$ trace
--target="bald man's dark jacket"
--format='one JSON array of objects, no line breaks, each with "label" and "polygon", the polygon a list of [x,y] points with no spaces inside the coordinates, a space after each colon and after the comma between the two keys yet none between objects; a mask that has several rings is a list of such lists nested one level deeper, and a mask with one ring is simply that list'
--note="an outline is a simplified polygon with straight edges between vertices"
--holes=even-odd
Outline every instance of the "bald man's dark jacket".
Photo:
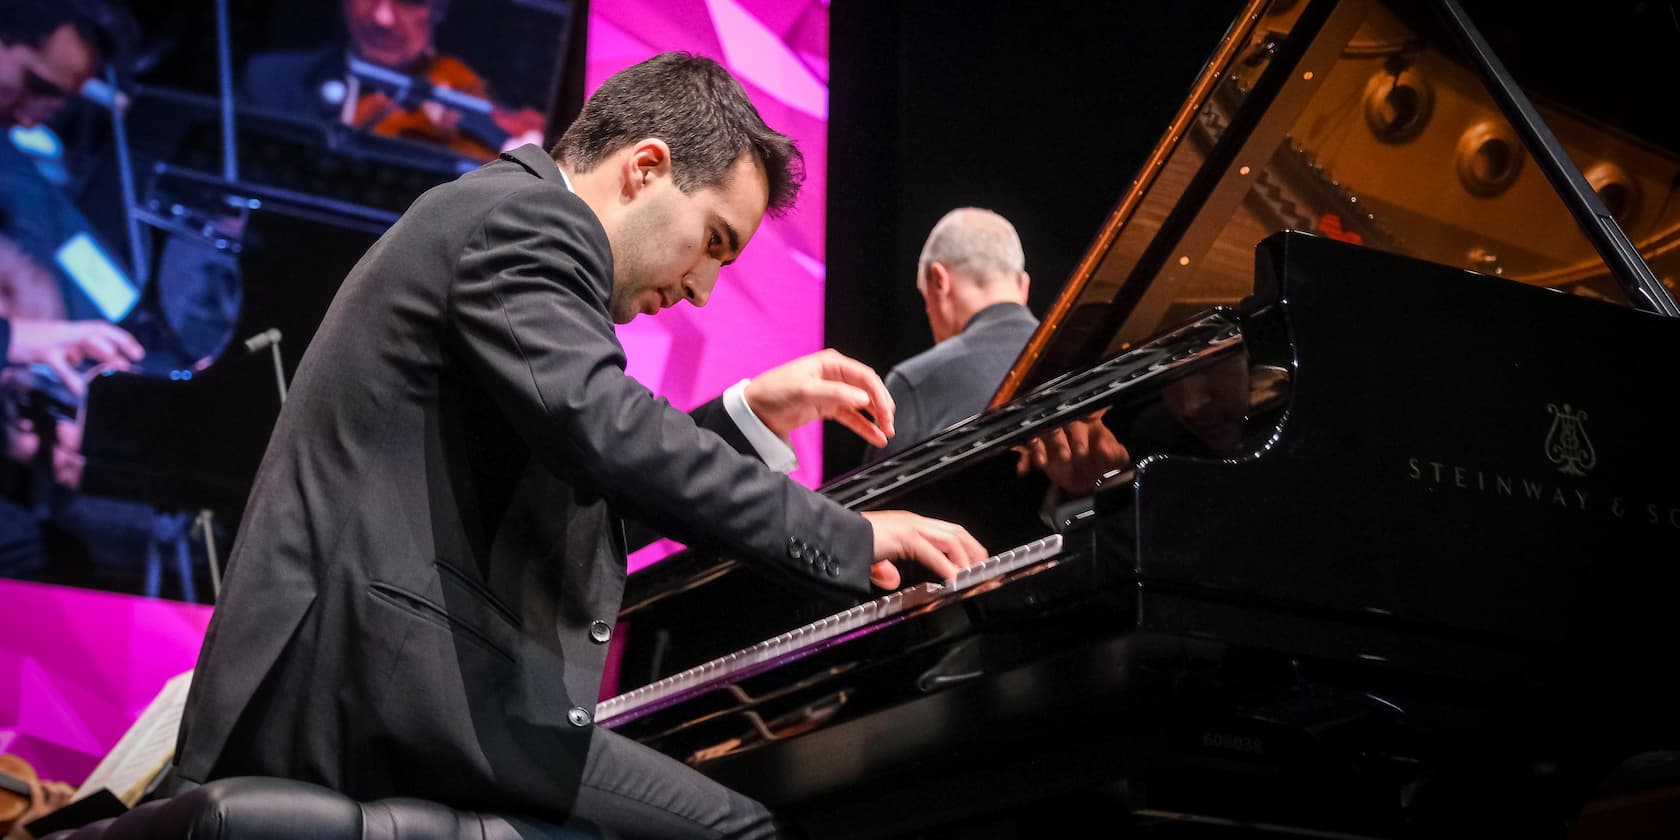
[{"label": "bald man's dark jacket", "polygon": [[240,774],[274,775],[316,782],[362,799],[406,794],[463,807],[559,818],[572,803],[593,727],[591,720],[626,572],[621,515],[633,515],[675,538],[716,548],[839,594],[867,594],[873,532],[863,518],[769,470],[629,379],[608,312],[612,269],[608,238],[591,210],[568,190],[546,153],[529,145],[424,195],[364,256],[344,282],[298,370],[259,472],[196,670],[180,734],[177,774],[187,783]]},{"label": "bald man's dark jacket", "polygon": [[868,450],[864,463],[871,463],[904,450],[932,436],[952,424],[981,412],[992,398],[1039,323],[1024,305],[998,302],[976,313],[958,334],[896,365],[884,379],[895,404],[895,435],[884,448]]}]

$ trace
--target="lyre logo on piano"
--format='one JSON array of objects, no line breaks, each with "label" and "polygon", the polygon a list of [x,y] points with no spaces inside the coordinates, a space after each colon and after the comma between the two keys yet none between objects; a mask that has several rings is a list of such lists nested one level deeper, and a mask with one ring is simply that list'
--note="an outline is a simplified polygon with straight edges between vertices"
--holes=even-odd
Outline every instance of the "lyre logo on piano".
[{"label": "lyre logo on piano", "polygon": [[[1606,516],[1612,519],[1680,530],[1680,502],[1624,495],[1611,489],[1576,481],[1551,482],[1508,472],[1414,456],[1406,458],[1406,475],[1412,481],[1435,488],[1449,488],[1492,497],[1522,500],[1556,509]],[[1587,431],[1588,411],[1575,409],[1570,403],[1548,403],[1546,407],[1553,420],[1543,442],[1545,458],[1563,475],[1583,479],[1598,466],[1598,456]]]},{"label": "lyre logo on piano", "polygon": [[1554,419],[1545,441],[1545,450],[1548,460],[1566,475],[1584,476],[1597,465],[1596,453],[1586,433],[1585,424],[1588,418],[1587,411],[1573,411],[1566,402],[1560,409],[1554,404],[1548,404],[1547,409]]}]

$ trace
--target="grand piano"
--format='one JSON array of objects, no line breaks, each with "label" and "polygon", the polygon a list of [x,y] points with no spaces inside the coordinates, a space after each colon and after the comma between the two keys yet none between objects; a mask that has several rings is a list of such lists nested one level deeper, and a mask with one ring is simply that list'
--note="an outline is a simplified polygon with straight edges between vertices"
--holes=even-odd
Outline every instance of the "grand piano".
[{"label": "grand piano", "polygon": [[[899,455],[832,480],[820,490],[856,510],[901,507],[963,523],[998,554],[951,581],[918,581],[861,603],[826,604],[727,557],[690,549],[631,577],[618,632],[619,682],[595,720],[766,802],[813,837],[1125,836],[1564,837],[1597,802],[1674,783],[1680,702],[1660,663],[1680,632],[1672,601],[1680,576],[1680,440],[1663,432],[1660,393],[1680,370],[1680,311],[1669,293],[1680,270],[1680,156],[1575,103],[1525,94],[1456,2],[1254,1],[1236,19],[1152,155],[1102,227],[988,409]],[[1039,473],[1017,474],[1015,448],[1064,424],[1095,417],[1130,450],[1084,499],[1053,491]]]}]

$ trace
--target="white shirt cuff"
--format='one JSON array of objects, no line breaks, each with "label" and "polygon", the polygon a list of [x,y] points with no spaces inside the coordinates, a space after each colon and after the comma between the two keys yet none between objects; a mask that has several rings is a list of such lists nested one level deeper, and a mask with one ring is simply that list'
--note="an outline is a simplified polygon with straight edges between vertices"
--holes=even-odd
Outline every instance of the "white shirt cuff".
[{"label": "white shirt cuff", "polygon": [[787,442],[776,436],[748,406],[743,390],[750,380],[744,379],[725,390],[722,403],[730,417],[769,468],[784,474],[790,473],[799,466],[796,454]]}]

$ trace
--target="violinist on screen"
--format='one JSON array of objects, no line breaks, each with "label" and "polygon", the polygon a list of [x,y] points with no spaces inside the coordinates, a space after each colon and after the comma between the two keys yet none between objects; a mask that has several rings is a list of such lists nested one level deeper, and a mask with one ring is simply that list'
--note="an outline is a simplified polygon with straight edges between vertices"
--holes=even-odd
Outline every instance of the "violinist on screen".
[{"label": "violinist on screen", "polygon": [[353,62],[357,61],[494,103],[494,93],[483,78],[457,57],[438,53],[433,36],[450,0],[343,0],[342,6],[349,38],[348,48],[336,45],[315,51],[258,53],[251,58],[243,71],[240,98],[245,106],[336,120],[380,136],[406,138],[445,147],[472,159],[491,160],[502,150],[542,139],[543,115],[531,109],[511,109],[497,105],[491,115],[464,112],[433,101],[404,101],[387,87],[364,80],[350,70]]}]

